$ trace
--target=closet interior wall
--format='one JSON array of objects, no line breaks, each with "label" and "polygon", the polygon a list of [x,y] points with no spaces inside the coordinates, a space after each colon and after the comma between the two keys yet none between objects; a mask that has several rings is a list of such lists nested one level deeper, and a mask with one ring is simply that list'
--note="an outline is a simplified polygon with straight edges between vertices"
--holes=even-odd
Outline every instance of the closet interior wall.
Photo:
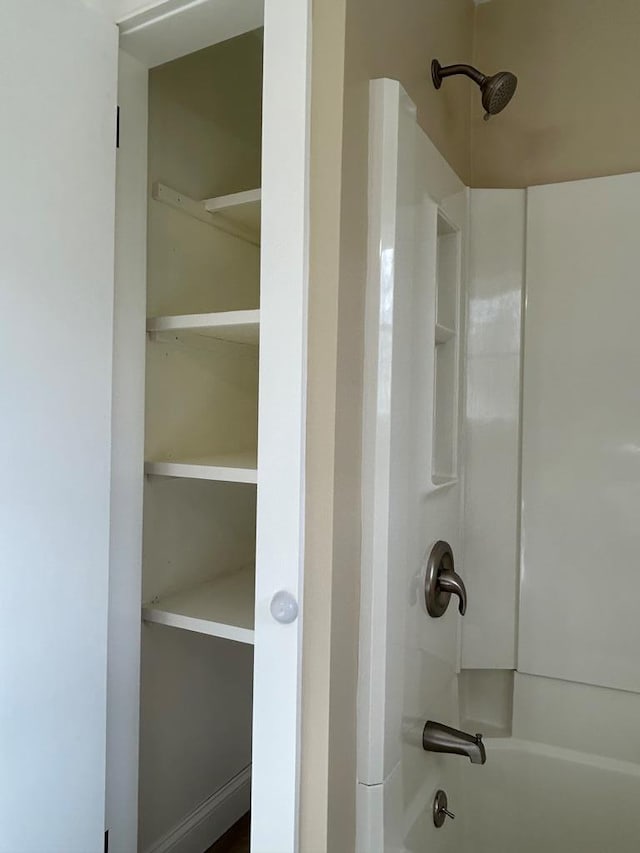
[{"label": "closet interior wall", "polygon": [[[149,183],[147,317],[259,309],[260,246],[216,228],[156,198],[158,184],[190,199],[200,200],[260,187],[262,62],[262,31],[253,31],[149,71]],[[251,765],[251,743],[253,645],[147,622],[142,627],[139,830],[139,850],[148,851],[195,809]],[[236,454],[255,458],[257,438],[258,347],[252,344],[196,334],[150,333],[147,340],[145,458],[157,462],[196,461],[222,454]],[[142,602],[147,606],[172,593],[210,581],[217,576],[255,570],[256,485],[251,483],[146,475],[144,491],[143,576]]]}]

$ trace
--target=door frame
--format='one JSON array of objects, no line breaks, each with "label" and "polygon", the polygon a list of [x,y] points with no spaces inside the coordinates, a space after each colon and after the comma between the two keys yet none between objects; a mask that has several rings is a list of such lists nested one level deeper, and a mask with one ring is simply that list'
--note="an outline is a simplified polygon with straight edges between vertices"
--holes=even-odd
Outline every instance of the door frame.
[{"label": "door frame", "polygon": [[[302,632],[307,354],[307,316],[309,269],[309,223],[311,0],[264,0],[261,303],[255,625],[252,784],[252,853],[297,850],[300,771]],[[126,542],[122,511],[114,516],[110,585],[107,732],[109,759],[107,775],[107,823],[112,853],[129,853],[137,847],[137,788],[139,728],[140,628],[139,591],[132,607],[131,596],[141,583],[142,504],[144,404],[144,359],[137,353],[144,341],[146,274],[144,257],[131,245],[120,255],[115,285],[114,374],[120,377],[117,392],[130,400],[126,425],[115,423],[112,457],[114,496],[130,509]],[[120,115],[123,138],[127,121],[137,139],[146,134],[147,94],[143,79],[150,68],[262,25],[262,0],[177,0],[167,0],[119,22],[122,50],[127,53],[128,75],[120,75],[121,95],[132,115]],[[121,234],[133,229],[138,235],[146,229],[147,162],[145,150],[131,167],[134,181],[117,199],[116,230]],[[297,620],[285,626],[273,620],[269,607],[273,594],[282,589],[293,595],[300,606]],[[123,470],[133,471],[125,478],[115,478]],[[118,309],[127,303],[130,313]]]}]

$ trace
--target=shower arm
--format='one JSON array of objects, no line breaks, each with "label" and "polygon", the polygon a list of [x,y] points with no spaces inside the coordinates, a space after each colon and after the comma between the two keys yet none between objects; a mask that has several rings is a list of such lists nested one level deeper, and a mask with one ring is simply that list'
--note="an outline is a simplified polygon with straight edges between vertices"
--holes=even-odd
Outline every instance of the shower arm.
[{"label": "shower arm", "polygon": [[477,85],[482,86],[487,79],[485,75],[472,66],[465,64],[455,64],[443,67],[438,64],[437,71],[434,67],[433,74],[435,87],[439,89],[443,78],[462,74],[473,80]]}]

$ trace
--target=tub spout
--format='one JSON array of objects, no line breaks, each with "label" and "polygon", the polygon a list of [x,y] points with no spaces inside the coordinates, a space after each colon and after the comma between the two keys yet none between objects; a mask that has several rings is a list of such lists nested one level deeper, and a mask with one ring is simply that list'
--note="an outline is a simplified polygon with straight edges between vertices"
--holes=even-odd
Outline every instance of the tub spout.
[{"label": "tub spout", "polygon": [[423,746],[424,750],[433,752],[455,754],[467,756],[473,764],[484,764],[486,760],[486,753],[481,734],[472,735],[433,721],[426,721],[423,732]]}]

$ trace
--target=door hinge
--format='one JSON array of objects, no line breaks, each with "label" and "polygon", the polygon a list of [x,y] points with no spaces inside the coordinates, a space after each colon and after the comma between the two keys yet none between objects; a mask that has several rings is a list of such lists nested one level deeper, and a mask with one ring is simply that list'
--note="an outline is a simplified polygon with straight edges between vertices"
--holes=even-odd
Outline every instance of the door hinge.
[{"label": "door hinge", "polygon": [[118,104],[116,112],[116,148],[120,148],[120,108]]},{"label": "door hinge", "polygon": [[104,853],[108,853],[109,845],[109,830],[105,830],[104,837]]}]

